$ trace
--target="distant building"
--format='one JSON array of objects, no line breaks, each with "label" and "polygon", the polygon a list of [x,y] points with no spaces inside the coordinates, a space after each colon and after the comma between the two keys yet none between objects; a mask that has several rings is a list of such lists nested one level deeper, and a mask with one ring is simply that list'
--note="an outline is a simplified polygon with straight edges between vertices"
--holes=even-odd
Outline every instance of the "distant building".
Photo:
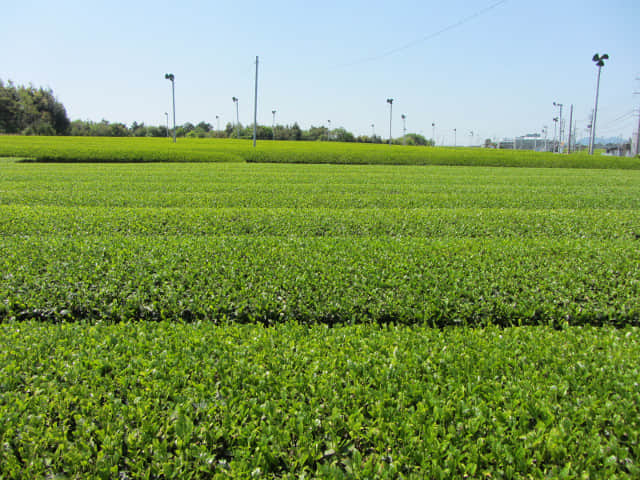
[{"label": "distant building", "polygon": [[503,139],[496,142],[497,148],[502,149],[532,150],[537,151],[552,151],[554,146],[554,141],[543,138],[542,139],[540,134],[535,133],[508,139]]},{"label": "distant building", "polygon": [[605,155],[627,157],[633,156],[632,152],[631,143],[627,142],[622,144],[611,144],[606,146],[606,151]]}]

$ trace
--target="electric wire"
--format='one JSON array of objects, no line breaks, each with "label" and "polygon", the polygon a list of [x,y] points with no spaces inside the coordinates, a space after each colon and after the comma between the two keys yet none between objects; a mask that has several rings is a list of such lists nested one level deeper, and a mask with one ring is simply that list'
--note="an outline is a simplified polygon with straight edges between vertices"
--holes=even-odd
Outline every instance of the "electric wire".
[{"label": "electric wire", "polygon": [[418,44],[439,36],[491,11],[509,0],[500,0],[466,17],[439,30],[395,48],[374,56],[367,57],[348,63],[336,66],[336,68],[344,68],[380,59],[392,55],[401,51],[412,47]]}]

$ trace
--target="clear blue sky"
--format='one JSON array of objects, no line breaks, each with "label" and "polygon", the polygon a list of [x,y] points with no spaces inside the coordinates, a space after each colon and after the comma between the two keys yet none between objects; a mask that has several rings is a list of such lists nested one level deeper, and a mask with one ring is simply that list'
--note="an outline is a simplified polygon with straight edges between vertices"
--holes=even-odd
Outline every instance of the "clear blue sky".
[{"label": "clear blue sky", "polygon": [[271,125],[273,108],[279,124],[299,123],[302,128],[321,125],[341,126],[357,134],[370,134],[374,123],[377,135],[388,136],[389,120],[388,97],[393,97],[393,136],[402,135],[401,113],[407,115],[407,130],[432,137],[432,122],[436,123],[437,142],[453,143],[453,128],[457,129],[457,144],[468,144],[473,130],[476,143],[487,137],[506,137],[540,131],[545,124],[553,135],[554,100],[564,104],[563,116],[568,117],[568,106],[574,103],[579,135],[583,137],[594,99],[597,69],[590,58],[597,52],[612,56],[602,71],[597,136],[631,135],[639,120],[630,113],[640,106],[640,79],[640,0],[571,0],[527,2],[520,0],[507,0],[484,13],[438,35],[431,35],[496,4],[499,0],[395,1],[368,0],[311,2],[293,1],[130,1],[23,0],[4,3],[0,36],[0,79],[52,88],[72,119],[121,121],[129,125],[134,121],[155,125],[164,124],[164,112],[171,109],[170,83],[163,77],[167,71],[176,75],[177,123],[206,121],[214,125],[219,114],[222,126],[236,117],[231,97],[238,96],[242,124],[253,122],[254,56],[260,56],[258,122]]}]

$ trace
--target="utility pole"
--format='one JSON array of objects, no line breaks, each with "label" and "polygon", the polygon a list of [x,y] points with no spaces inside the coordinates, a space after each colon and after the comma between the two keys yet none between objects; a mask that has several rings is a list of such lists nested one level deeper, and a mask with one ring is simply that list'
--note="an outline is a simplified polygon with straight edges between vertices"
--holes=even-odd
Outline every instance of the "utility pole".
[{"label": "utility pole", "polygon": [[636,156],[640,155],[640,109],[639,107],[638,114],[638,128],[636,132],[636,141],[635,156]]},{"label": "utility pole", "polygon": [[457,145],[457,129],[455,128],[453,129],[454,135],[454,147],[458,146]]},{"label": "utility pole", "polygon": [[330,141],[331,123],[331,120],[329,118],[328,123],[327,140],[328,141]]},{"label": "utility pole", "polygon": [[436,142],[435,133],[435,122],[432,122],[432,135],[433,145],[434,147]]},{"label": "utility pole", "polygon": [[569,129],[568,142],[568,146],[567,153],[571,153],[572,147],[572,143],[571,145],[572,139],[572,133],[573,113],[573,104],[571,104],[570,109]]},{"label": "utility pole", "polygon": [[372,144],[375,140],[375,124],[371,124],[372,132]]},{"label": "utility pole", "polygon": [[220,119],[219,115],[216,115],[217,132],[221,131],[220,130],[220,124],[219,117]]},{"label": "utility pole", "polygon": [[[634,155],[636,156],[640,155],[640,106],[638,109],[638,128],[636,132],[636,140],[635,151]],[[640,91],[636,92],[634,92],[634,95],[640,95]],[[640,77],[639,76],[636,80],[636,81],[640,81]]]},{"label": "utility pole", "polygon": [[599,88],[601,69],[604,65],[604,60],[610,59],[609,58],[608,54],[604,54],[601,56],[596,53],[592,59],[596,64],[598,68],[595,102],[593,117],[592,122],[591,135],[589,151],[589,155],[593,155],[595,139],[596,123],[599,91]]},{"label": "utility pole", "polygon": [[556,152],[557,143],[556,138],[557,140],[557,131],[558,117],[554,117],[553,119],[554,125],[554,133],[552,147],[552,151],[555,152]]},{"label": "utility pole", "polygon": [[259,60],[257,55],[255,64],[256,66],[255,79],[255,83],[254,106],[254,114],[253,137],[253,147],[256,148],[256,142],[257,120],[257,107],[258,85],[258,64]]},{"label": "utility pole", "polygon": [[387,100],[387,104],[388,102],[390,106],[390,112],[389,131],[389,145],[393,144],[392,143],[392,107],[394,99],[392,98],[388,98]]},{"label": "utility pole", "polygon": [[562,143],[563,133],[563,129],[562,114],[563,104],[557,102],[553,102],[554,107],[559,107],[559,131],[558,148],[558,152],[560,152],[560,147]]},{"label": "utility pole", "polygon": [[406,145],[406,115],[402,113],[401,117],[403,121],[403,145]]}]

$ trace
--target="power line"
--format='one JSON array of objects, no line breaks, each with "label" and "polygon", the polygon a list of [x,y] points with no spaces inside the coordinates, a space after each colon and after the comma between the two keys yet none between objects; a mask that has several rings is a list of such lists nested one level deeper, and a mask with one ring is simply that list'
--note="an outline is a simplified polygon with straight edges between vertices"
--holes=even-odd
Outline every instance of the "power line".
[{"label": "power line", "polygon": [[429,34],[421,38],[412,41],[403,45],[387,51],[381,54],[360,59],[350,63],[339,65],[335,68],[344,68],[379,59],[392,55],[406,49],[413,47],[413,46],[439,36],[468,22],[486,13],[507,2],[509,0],[500,0],[471,15],[466,17],[435,32]]}]

